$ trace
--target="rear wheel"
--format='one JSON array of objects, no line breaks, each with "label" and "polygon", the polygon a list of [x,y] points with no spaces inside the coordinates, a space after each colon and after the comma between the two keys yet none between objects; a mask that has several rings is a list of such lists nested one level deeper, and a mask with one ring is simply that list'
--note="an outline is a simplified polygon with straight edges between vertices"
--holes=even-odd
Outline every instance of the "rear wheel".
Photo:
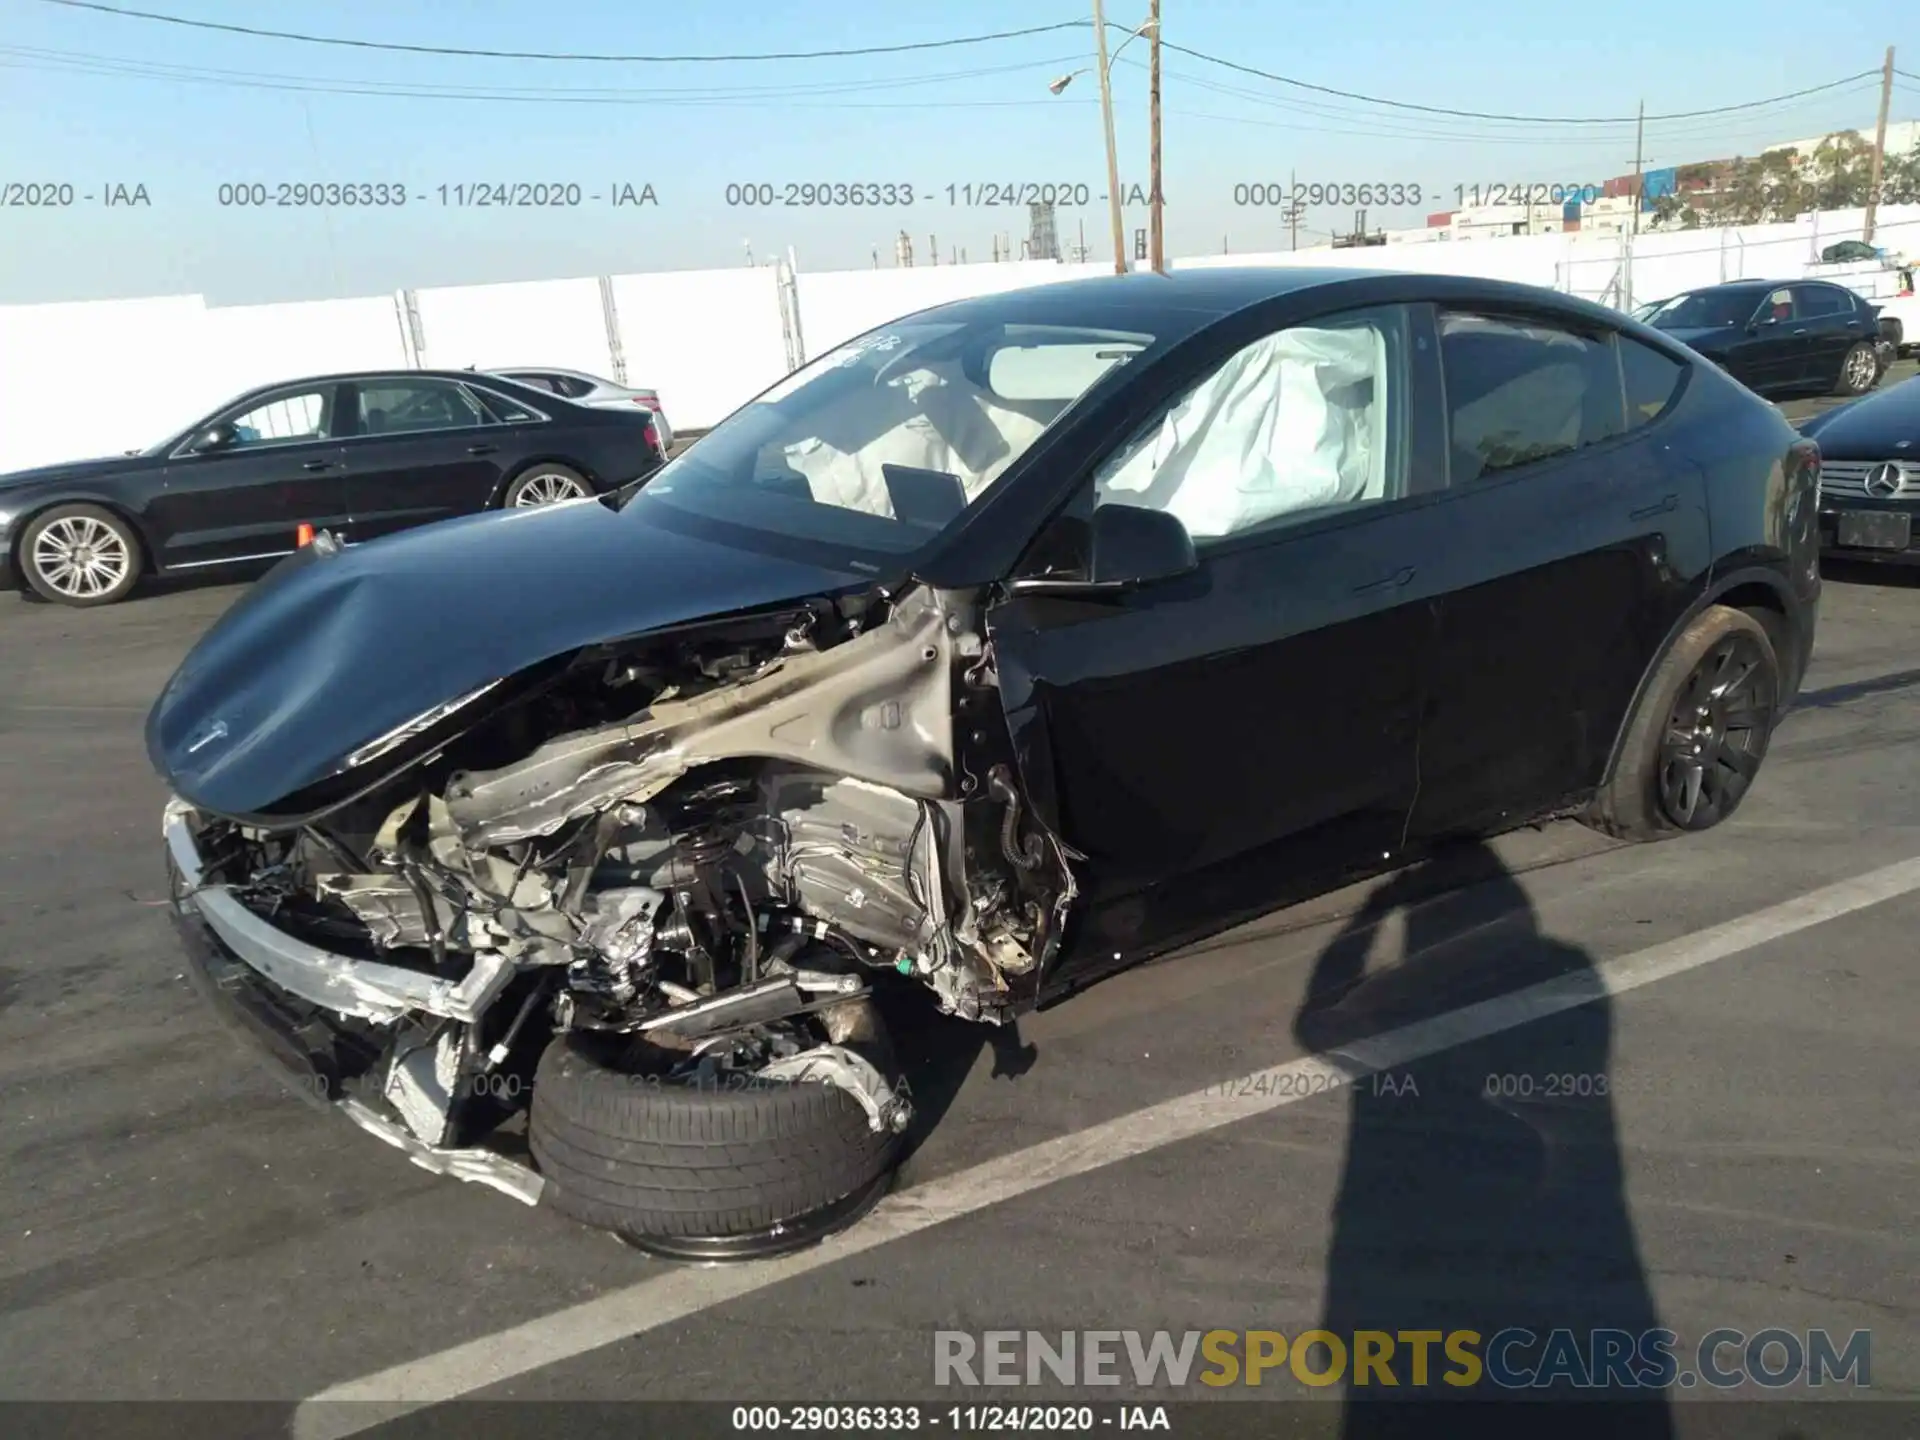
[{"label": "rear wheel", "polygon": [[46,600],[74,607],[87,608],[116,603],[132,591],[140,576],[144,560],[138,538],[126,520],[101,507],[83,503],[58,506],[35,518],[23,532],[18,555],[21,572],[31,590]]},{"label": "rear wheel", "polygon": [[550,463],[542,463],[532,467],[511,482],[502,499],[503,508],[532,508],[584,497],[593,493],[583,475],[572,467]]},{"label": "rear wheel", "polygon": [[1687,627],[1653,672],[1630,722],[1614,772],[1585,819],[1596,828],[1622,839],[1649,840],[1710,828],[1731,816],[1745,797],[1763,762],[1777,714],[1780,692],[1779,660],[1766,628],[1752,616],[1726,606],[1711,606]]},{"label": "rear wheel", "polygon": [[1875,344],[1861,340],[1851,347],[1843,357],[1838,381],[1834,393],[1847,396],[1861,395],[1870,390],[1880,377],[1882,369]]}]

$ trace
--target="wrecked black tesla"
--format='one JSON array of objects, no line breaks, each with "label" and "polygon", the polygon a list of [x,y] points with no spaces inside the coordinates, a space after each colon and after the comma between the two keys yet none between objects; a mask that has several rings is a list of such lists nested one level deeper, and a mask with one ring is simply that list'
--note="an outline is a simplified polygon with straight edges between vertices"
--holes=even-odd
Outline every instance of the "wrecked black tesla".
[{"label": "wrecked black tesla", "polygon": [[1741,803],[1811,653],[1817,606],[1817,446],[1692,352],[1616,313],[1552,293],[1468,278],[1276,269],[1112,277],[969,300],[912,315],[846,343],[770,389],[632,492],[435,525],[356,548],[321,541],[252,588],[192,651],[151,711],[148,748],[175,795],[164,820],[178,923],[209,997],[349,1116],[425,1166],[545,1202],[663,1253],[761,1254],[850,1222],[887,1183],[911,1110],[873,995],[891,985],[988,1024],[1254,914],[1414,858],[1449,838],[1569,814],[1631,839],[1706,829]]}]

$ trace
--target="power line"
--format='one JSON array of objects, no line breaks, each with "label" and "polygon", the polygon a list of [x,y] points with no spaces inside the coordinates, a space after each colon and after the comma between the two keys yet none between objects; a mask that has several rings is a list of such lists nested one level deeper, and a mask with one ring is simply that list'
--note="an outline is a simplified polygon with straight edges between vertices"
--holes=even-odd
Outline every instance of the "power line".
[{"label": "power line", "polygon": [[[1589,129],[1587,140],[1560,136],[1541,137],[1538,124],[1528,126],[1526,135],[1481,129],[1453,130],[1430,128],[1442,121],[1423,122],[1428,128],[1390,129],[1386,126],[1422,126],[1421,117],[1383,117],[1321,102],[1281,99],[1266,92],[1221,83],[1183,72],[1170,72],[1171,77],[1194,87],[1292,113],[1340,122],[1350,133],[1355,125],[1365,125],[1368,135],[1461,142],[1585,144],[1627,143],[1628,131],[1596,135]],[[1663,130],[1659,138],[1665,142],[1730,134],[1726,125],[1692,126]],[[1876,81],[1860,80],[1849,93],[1862,93],[1879,88]],[[1321,127],[1280,125],[1276,127],[1332,133]],[[1125,58],[1119,63],[1133,69],[1143,68],[1136,62]],[[1470,122],[1480,126],[1490,122]]]},{"label": "power line", "polygon": [[[1285,85],[1382,107],[1467,119],[1530,124],[1605,125],[1638,123],[1641,117],[1571,117],[1529,116],[1461,110],[1372,96],[1321,85],[1249,66],[1169,41],[1162,40],[1162,47],[1229,69]],[[1819,85],[1761,100],[1701,110],[1644,116],[1648,122],[1699,118],[1768,106],[1834,89],[1870,77],[1878,78],[1882,72],[1876,68]]]},{"label": "power line", "polygon": [[[661,88],[445,85],[422,82],[353,81],[306,75],[193,66],[30,47],[0,46],[0,68],[45,73],[85,74],[285,93],[396,99],[455,100],[526,104],[614,105],[647,108],[699,107],[748,109],[843,110],[954,108],[1062,108],[1094,104],[1048,97],[1031,100],[949,100],[902,102],[829,102],[817,97],[889,91],[1019,72],[1046,72],[1079,56],[883,79],[723,87]],[[1174,75],[1185,84],[1263,106],[1335,123],[1321,126],[1169,107],[1171,117],[1315,134],[1351,134],[1358,123],[1374,136],[1467,144],[1540,145],[1539,134],[1478,133],[1420,128],[1416,117],[1377,117],[1311,101],[1293,101],[1183,73]],[[1552,138],[1556,145],[1586,147],[1619,144],[1619,137],[1588,131],[1585,136]],[[1121,66],[1144,68],[1142,64],[1122,56]],[[1686,139],[1686,133],[1669,131],[1665,140]]]},{"label": "power line", "polygon": [[[851,110],[926,111],[929,101],[864,102],[819,102],[774,95],[747,97],[683,95],[661,97],[641,91],[574,94],[425,90],[328,83],[300,84],[206,75],[167,73],[93,65],[37,65],[17,60],[0,60],[0,68],[87,74],[298,94],[324,94],[372,98],[474,101],[489,103],[616,105],[643,108],[705,108],[766,109],[774,105],[783,110]],[[946,100],[935,102],[941,109],[1089,107],[1098,102],[1042,98],[1033,100],[984,101]]]},{"label": "power line", "polygon": [[1079,20],[991,33],[891,45],[803,51],[711,55],[615,54],[498,50],[445,46],[434,46],[316,35],[232,24],[109,5],[93,0],[38,0],[43,4],[189,28],[301,43],[369,50],[479,58],[643,64],[690,63],[732,63],[819,59],[894,54],[974,45],[1088,27],[1091,22]]},{"label": "power line", "polygon": [[[640,64],[693,63],[736,63],[852,57],[905,53],[980,44],[1082,28],[1090,22],[1076,20],[977,35],[881,46],[847,47],[821,50],[708,55],[616,54],[497,50],[468,47],[433,46],[318,35],[225,23],[106,4],[96,0],[38,0],[64,8],[252,37],[367,50],[480,58]],[[1375,106],[1464,119],[1524,124],[1599,125],[1634,123],[1639,117],[1550,117],[1478,112],[1365,95],[1274,73],[1164,40],[1163,48],[1273,82]],[[1707,117],[1768,106],[1819,93],[1880,73],[1876,70],[1762,100],[1707,109],[1645,116],[1650,123]]]},{"label": "power line", "polygon": [[[657,100],[664,104],[679,103],[682,96],[704,103],[761,97],[770,99],[908,89],[915,86],[1022,72],[1049,72],[1080,57],[1076,55],[1005,65],[872,80],[849,80],[724,87],[593,87],[441,85],[425,82],[356,81],[304,75],[151,62],[132,57],[100,55],[29,47],[0,46],[0,56],[48,62],[43,68],[30,65],[8,67],[229,85],[310,93],[505,101],[536,100],[553,103],[627,103]],[[1036,104],[1059,103],[1041,99]]]}]

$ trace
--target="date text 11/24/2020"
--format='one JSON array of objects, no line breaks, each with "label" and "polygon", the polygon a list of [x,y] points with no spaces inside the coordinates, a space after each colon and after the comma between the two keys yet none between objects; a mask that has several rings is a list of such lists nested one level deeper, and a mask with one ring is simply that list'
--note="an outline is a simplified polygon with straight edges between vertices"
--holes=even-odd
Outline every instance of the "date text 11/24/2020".
[{"label": "date text 11/24/2020", "polygon": [[[1074,208],[1110,202],[1107,187],[1074,182],[1034,181],[977,181],[925,187],[905,182],[861,181],[762,181],[728,183],[722,192],[725,205],[736,208],[850,208],[883,209],[943,205],[950,208],[1023,208],[1035,204]],[[1152,191],[1143,184],[1121,185],[1120,204],[1128,207],[1149,205]]]},{"label": "date text 11/24/2020", "polygon": [[1471,206],[1592,204],[1601,198],[1605,190],[1601,184],[1484,182],[1429,188],[1420,184],[1378,181],[1309,183],[1305,182],[1256,181],[1236,183],[1232,191],[1232,203],[1239,207],[1278,208],[1330,205],[1383,206],[1442,204],[1450,192],[1457,207]]}]

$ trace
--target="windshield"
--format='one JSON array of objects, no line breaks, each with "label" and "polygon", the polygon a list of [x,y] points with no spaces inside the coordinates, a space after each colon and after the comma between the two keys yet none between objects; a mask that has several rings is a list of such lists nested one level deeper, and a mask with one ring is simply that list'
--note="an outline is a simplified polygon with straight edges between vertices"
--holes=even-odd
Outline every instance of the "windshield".
[{"label": "windshield", "polygon": [[1676,297],[1664,303],[1649,317],[1647,323],[1666,329],[1725,327],[1743,325],[1753,316],[1763,292],[1747,290],[1731,291],[1705,290]]},{"label": "windshield", "polygon": [[1066,410],[1110,373],[1154,344],[1152,335],[1068,326],[944,321],[929,317],[885,325],[815,360],[730,417],[657,475],[634,499],[635,509],[661,506],[825,547],[899,557],[919,550],[967,513]]}]

